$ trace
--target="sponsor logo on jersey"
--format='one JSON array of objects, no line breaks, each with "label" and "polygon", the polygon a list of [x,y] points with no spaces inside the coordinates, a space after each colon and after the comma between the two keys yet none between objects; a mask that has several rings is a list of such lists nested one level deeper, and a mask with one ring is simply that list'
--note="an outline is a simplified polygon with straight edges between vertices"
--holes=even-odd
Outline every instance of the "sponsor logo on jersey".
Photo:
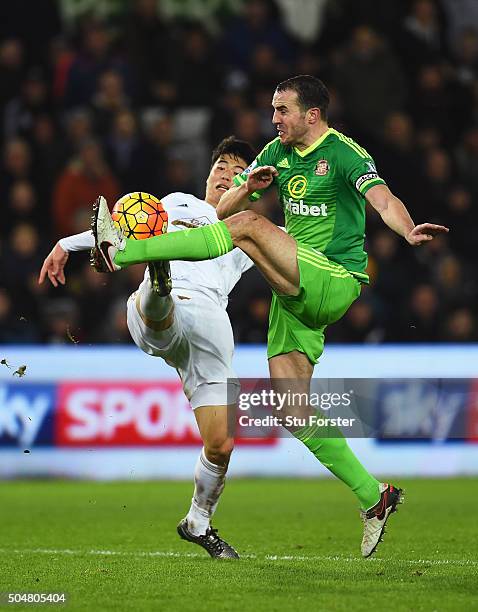
[{"label": "sponsor logo on jersey", "polygon": [[316,176],[324,176],[329,172],[330,168],[330,167],[327,160],[326,159],[322,159],[317,162],[314,172]]},{"label": "sponsor logo on jersey", "polygon": [[284,168],[289,169],[290,167],[289,162],[287,158],[285,158],[278,162],[277,167],[280,168]]},{"label": "sponsor logo on jersey", "polygon": [[327,210],[327,206],[324,202],[316,205],[309,205],[305,203],[303,199],[300,199],[299,202],[295,201],[291,198],[285,201],[285,208],[286,212],[294,215],[319,217],[320,216],[326,217],[328,214]]},{"label": "sponsor logo on jersey", "polygon": [[195,228],[211,224],[212,222],[206,217],[199,217],[201,218],[178,219],[172,221],[172,225],[185,227],[188,228]]},{"label": "sponsor logo on jersey", "polygon": [[370,180],[378,179],[380,178],[376,172],[374,173],[368,173],[359,177],[356,181],[355,186],[357,190],[359,190],[362,184]]},{"label": "sponsor logo on jersey", "polygon": [[367,161],[366,164],[369,170],[369,172],[373,173],[377,173],[377,170],[375,164],[371,161]]},{"label": "sponsor logo on jersey", "polygon": [[297,199],[303,198],[306,192],[307,188],[307,180],[305,176],[301,175],[294,175],[289,181],[287,185],[288,192],[293,199]]}]

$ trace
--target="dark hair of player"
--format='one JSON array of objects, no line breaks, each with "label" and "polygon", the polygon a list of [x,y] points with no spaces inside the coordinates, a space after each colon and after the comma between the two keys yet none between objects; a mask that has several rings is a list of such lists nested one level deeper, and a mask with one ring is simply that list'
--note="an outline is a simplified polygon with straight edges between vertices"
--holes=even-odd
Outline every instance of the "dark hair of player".
[{"label": "dark hair of player", "polygon": [[253,162],[258,153],[255,150],[248,142],[236,139],[232,134],[231,136],[224,138],[213,151],[211,161],[211,168],[219,158],[224,155],[230,155],[237,159],[240,158],[246,162],[248,166]]},{"label": "dark hair of player", "polygon": [[304,113],[311,108],[319,108],[321,112],[321,117],[323,121],[327,121],[327,111],[330,99],[328,90],[324,83],[319,79],[310,75],[299,75],[286,80],[278,84],[276,88],[276,92],[295,91],[297,94],[298,104]]}]

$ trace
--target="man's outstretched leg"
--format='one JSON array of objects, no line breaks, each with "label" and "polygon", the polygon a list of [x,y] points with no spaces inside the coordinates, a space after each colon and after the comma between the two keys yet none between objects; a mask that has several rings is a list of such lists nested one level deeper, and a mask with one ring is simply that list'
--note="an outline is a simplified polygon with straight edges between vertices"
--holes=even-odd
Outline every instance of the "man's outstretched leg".
[{"label": "man's outstretched leg", "polygon": [[105,198],[100,196],[95,203],[92,231],[95,238],[96,250],[92,263],[99,272],[113,272],[134,264],[175,260],[198,261],[215,258],[225,254],[234,248],[231,237],[226,226],[222,222],[198,228],[169,233],[143,240],[128,239],[124,237],[112,220]]},{"label": "man's outstretched leg", "polygon": [[174,260],[197,261],[211,259],[224,255],[235,247],[241,248],[255,263],[273,290],[286,295],[297,295],[299,288],[299,272],[297,262],[297,242],[275,225],[260,215],[251,211],[240,212],[223,221],[202,227],[169,233],[143,240],[125,239],[113,222],[105,199],[101,195],[95,204],[92,228],[96,244],[96,256],[92,263],[99,272],[114,272],[130,265],[149,262]]}]

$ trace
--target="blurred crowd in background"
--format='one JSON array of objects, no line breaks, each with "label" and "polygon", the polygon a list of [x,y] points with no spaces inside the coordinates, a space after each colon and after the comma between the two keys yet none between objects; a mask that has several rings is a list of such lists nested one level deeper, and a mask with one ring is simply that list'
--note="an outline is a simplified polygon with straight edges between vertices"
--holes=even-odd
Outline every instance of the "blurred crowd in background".
[{"label": "blurred crowd in background", "polygon": [[[86,254],[73,254],[68,262],[66,287],[39,286],[36,279],[43,260],[59,237],[88,229],[92,202],[100,192],[112,203],[122,194],[136,190],[148,191],[159,197],[175,190],[203,196],[211,151],[221,138],[231,134],[251,142],[258,149],[277,135],[271,121],[271,99],[276,83],[295,74],[312,74],[324,80],[331,92],[330,124],[358,141],[374,157],[379,173],[406,205],[416,223],[427,221],[448,224],[451,233],[415,250],[388,229],[373,210],[368,210],[367,231],[370,283],[342,321],[328,329],[327,340],[334,342],[469,342],[478,340],[478,265],[476,228],[478,193],[478,2],[474,0],[275,0],[197,0],[75,1],[17,0],[0,7],[0,343],[130,343],[125,317],[125,301],[142,279],[144,267],[137,265],[118,275],[99,275],[91,268]],[[265,342],[270,292],[255,269],[243,277],[231,296],[229,309],[237,343]],[[283,218],[274,192],[259,202],[256,209],[280,224]]]}]

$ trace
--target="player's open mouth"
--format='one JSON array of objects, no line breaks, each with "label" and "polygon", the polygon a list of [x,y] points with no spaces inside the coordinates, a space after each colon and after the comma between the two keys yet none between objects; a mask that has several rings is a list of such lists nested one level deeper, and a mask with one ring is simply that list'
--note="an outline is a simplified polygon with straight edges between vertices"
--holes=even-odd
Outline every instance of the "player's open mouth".
[{"label": "player's open mouth", "polygon": [[228,190],[228,187],[223,185],[218,185],[216,188],[217,190],[226,191]]}]

